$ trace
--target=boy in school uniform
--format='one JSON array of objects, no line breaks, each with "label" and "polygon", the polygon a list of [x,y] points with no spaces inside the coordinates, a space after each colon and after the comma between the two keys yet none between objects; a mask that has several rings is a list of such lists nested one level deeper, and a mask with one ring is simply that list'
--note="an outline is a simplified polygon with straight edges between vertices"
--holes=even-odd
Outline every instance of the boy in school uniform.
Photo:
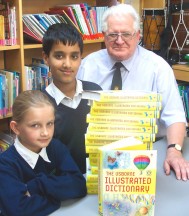
[{"label": "boy in school uniform", "polygon": [[54,131],[55,110],[54,105],[50,99],[45,94],[40,91],[24,91],[16,98],[13,107],[13,117],[10,126],[16,135],[15,143],[6,151],[0,155],[0,183],[1,187],[0,192],[0,205],[1,215],[6,216],[44,216],[48,215],[60,207],[61,201],[63,200],[86,196],[86,181],[70,154],[66,146],[58,140],[52,139]]},{"label": "boy in school uniform", "polygon": [[50,67],[50,71],[52,76],[52,82],[44,91],[54,103],[56,108],[55,130],[54,137],[57,138],[67,145],[70,151],[72,156],[83,174],[86,173],[86,163],[85,142],[84,135],[87,129],[86,116],[90,110],[90,106],[87,105],[88,101],[82,98],[82,90],[101,90],[101,87],[94,83],[86,81],[83,81],[76,79],[76,75],[81,62],[81,57],[83,50],[83,41],[81,36],[74,26],[63,23],[60,24],[54,24],[48,28],[43,38],[43,58],[46,64]]}]

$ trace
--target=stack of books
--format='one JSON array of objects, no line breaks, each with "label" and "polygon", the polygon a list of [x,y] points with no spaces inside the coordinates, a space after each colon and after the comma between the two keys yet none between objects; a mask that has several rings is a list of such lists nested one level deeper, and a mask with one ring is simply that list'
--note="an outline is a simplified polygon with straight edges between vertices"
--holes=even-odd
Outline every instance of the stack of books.
[{"label": "stack of books", "polygon": [[[88,183],[95,179],[96,184],[98,181],[98,174],[96,170],[98,170],[99,147],[101,147],[110,143],[129,137],[134,137],[139,140],[144,144],[138,148],[144,150],[148,149],[151,150],[153,146],[158,129],[156,121],[160,115],[162,98],[161,94],[152,92],[130,91],[85,91],[82,97],[88,99],[91,106],[90,112],[87,116],[87,122],[89,123],[87,131],[85,135],[85,139],[86,151],[89,155],[89,165],[90,169],[87,172],[86,178]],[[96,187],[96,193],[98,193],[98,187]]]}]

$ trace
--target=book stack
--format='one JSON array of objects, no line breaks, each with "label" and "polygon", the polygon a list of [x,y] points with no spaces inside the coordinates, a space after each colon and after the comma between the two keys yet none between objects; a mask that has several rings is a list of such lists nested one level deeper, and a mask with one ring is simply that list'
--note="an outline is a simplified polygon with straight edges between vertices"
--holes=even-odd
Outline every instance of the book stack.
[{"label": "book stack", "polygon": [[140,216],[145,215],[153,216],[155,207],[156,182],[157,158],[157,150],[138,150],[138,147],[143,146],[142,142],[134,138],[130,137],[104,146],[99,149],[99,180],[98,191],[99,215],[113,215],[111,216],[125,215],[129,216],[136,215]]},{"label": "book stack", "polygon": [[97,91],[99,92],[91,91],[85,91],[82,97],[88,99],[91,106],[90,112],[87,116],[87,122],[89,123],[87,131],[85,135],[85,139],[86,151],[89,155],[89,162],[90,172],[87,173],[87,182],[91,180],[91,175],[94,175],[93,167],[97,167],[98,163],[99,153],[99,147],[103,146],[116,141],[129,137],[134,137],[139,140],[143,141],[142,150],[152,149],[158,129],[156,121],[160,116],[161,104],[162,99],[161,94],[152,92],[126,91]]}]

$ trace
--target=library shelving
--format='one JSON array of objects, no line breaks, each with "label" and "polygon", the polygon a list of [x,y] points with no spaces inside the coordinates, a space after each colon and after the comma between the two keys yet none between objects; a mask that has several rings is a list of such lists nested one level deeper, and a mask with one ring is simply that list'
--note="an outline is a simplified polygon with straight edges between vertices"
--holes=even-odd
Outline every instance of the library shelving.
[{"label": "library shelving", "polygon": [[[41,44],[28,43],[24,43],[23,28],[22,19],[22,15],[25,14],[42,13],[50,7],[60,4],[76,4],[82,2],[78,0],[73,1],[67,0],[53,0],[55,1],[47,0],[26,0],[28,1],[22,0],[12,0],[11,2],[16,8],[16,12],[17,34],[17,39],[18,37],[17,45],[11,46],[0,46],[0,68],[2,69],[6,68],[8,70],[12,70],[20,72],[20,78],[21,76],[20,85],[20,90],[23,91],[26,89],[26,85],[24,81],[25,79],[24,66],[31,63],[32,56],[33,57],[41,58],[42,48]],[[99,39],[97,40],[88,40],[84,41],[84,47],[83,58],[90,53],[98,50],[102,48],[103,44],[103,39]],[[9,129],[9,123],[11,115],[4,117],[0,117],[0,130]],[[96,6],[96,1],[92,0],[86,0],[85,2],[92,6]]]}]

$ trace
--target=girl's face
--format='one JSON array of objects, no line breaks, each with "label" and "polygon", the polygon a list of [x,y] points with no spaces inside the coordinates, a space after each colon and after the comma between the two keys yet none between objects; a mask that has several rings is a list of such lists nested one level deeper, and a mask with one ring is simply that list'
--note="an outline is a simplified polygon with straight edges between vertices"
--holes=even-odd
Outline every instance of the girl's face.
[{"label": "girl's face", "polygon": [[32,107],[26,112],[22,121],[18,123],[14,121],[11,121],[10,125],[12,130],[15,132],[18,137],[21,144],[25,146],[27,148],[36,153],[39,153],[43,147],[47,147],[51,140],[54,132],[54,119],[55,119],[53,107],[49,105],[45,105],[41,107]]}]

